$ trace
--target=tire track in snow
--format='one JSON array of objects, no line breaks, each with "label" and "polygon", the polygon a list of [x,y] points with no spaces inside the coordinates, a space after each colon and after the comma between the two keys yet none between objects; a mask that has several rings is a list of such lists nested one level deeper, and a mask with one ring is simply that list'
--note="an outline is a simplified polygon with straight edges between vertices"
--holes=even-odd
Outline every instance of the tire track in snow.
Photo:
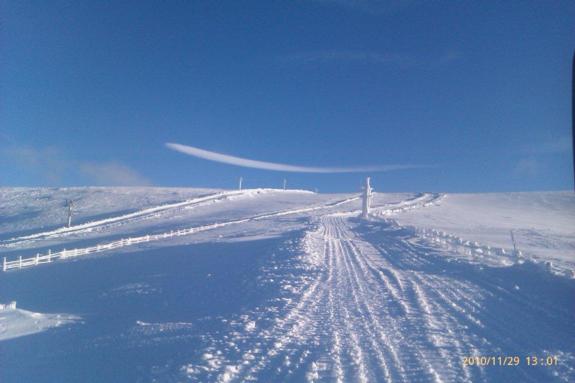
[{"label": "tire track in snow", "polygon": [[[368,342],[370,351],[375,354],[377,361],[377,367],[382,370],[383,376],[391,380],[391,376],[389,364],[386,360],[385,352],[387,351],[387,359],[394,362],[397,369],[398,363],[398,359],[396,349],[390,346],[391,343],[389,339],[381,338],[384,333],[380,332],[376,333],[373,329],[374,325],[372,312],[369,306],[364,300],[364,296],[358,294],[358,290],[361,289],[357,276],[353,274],[348,258],[340,243],[340,251],[334,255],[343,262],[343,266],[339,269],[345,271],[339,283],[346,281],[344,285],[348,287],[349,293],[354,304],[356,315],[352,318],[347,314],[344,324],[354,336],[356,332],[361,331]],[[360,373],[366,377],[368,368],[362,363]],[[371,378],[378,375],[371,371]],[[382,342],[378,344],[377,339],[378,337]],[[347,311],[344,305],[343,309]],[[364,353],[359,352],[360,355]]]},{"label": "tire track in snow", "polygon": [[[503,299],[515,306],[523,301],[504,290],[492,280],[469,279],[458,276],[458,265],[442,259],[437,250],[414,243],[414,233],[392,224],[381,227],[382,243],[366,239],[355,229],[363,223],[348,214],[336,213],[317,217],[316,229],[307,233],[302,248],[310,262],[321,266],[303,289],[301,296],[284,310],[272,313],[273,326],[250,335],[246,354],[255,355],[253,360],[238,368],[220,370],[220,381],[302,381],[303,372],[308,382],[384,381],[389,382],[471,382],[491,380],[495,367],[463,367],[463,356],[477,356],[520,349],[521,345],[507,336],[512,325],[485,309],[482,301]],[[504,372],[527,381],[534,381],[525,369],[508,370]],[[278,366],[282,360],[296,360],[288,370]],[[229,360],[230,366],[237,366],[237,361]],[[486,320],[490,336],[486,337]]]},{"label": "tire track in snow", "polygon": [[[384,315],[378,315],[375,313],[376,309],[364,298],[364,304],[366,308],[367,315],[363,313],[363,317],[368,317],[372,327],[376,328],[379,334],[383,334],[388,332],[395,335],[393,338],[393,348],[399,350],[395,353],[400,355],[397,364],[401,371],[400,381],[415,381],[424,377],[426,381],[441,381],[432,365],[429,364],[418,349],[412,348],[403,335],[405,329],[397,319],[406,314],[404,310],[397,312],[389,311]],[[360,282],[359,275],[366,278],[362,278],[361,281],[370,281],[371,274],[367,269],[363,262],[364,254],[361,252],[355,252],[353,250],[344,252],[345,258],[348,262],[351,273],[357,287],[358,294],[363,297],[368,297],[371,302],[379,302],[383,300],[378,299],[378,289],[367,292],[365,286],[365,282]],[[353,249],[348,235],[342,236],[345,240],[346,247]],[[405,370],[404,365],[410,365],[409,371]],[[374,333],[366,333],[367,337],[372,337]],[[388,303],[397,303],[392,301],[388,300]],[[379,322],[384,317],[384,323]],[[361,268],[361,273],[357,271]]]},{"label": "tire track in snow", "polygon": [[[416,294],[422,290],[417,279],[397,268],[370,244],[355,236],[347,220],[338,214],[320,217],[320,228],[307,236],[314,244],[311,248],[323,253],[323,268],[304,291],[298,303],[279,315],[272,327],[253,334],[254,346],[242,353],[255,357],[241,365],[231,360],[219,376],[220,381],[257,380],[262,377],[277,374],[280,369],[273,370],[280,360],[291,359],[298,353],[303,356],[299,362],[299,368],[308,368],[307,381],[392,381],[405,382],[428,381],[438,382],[458,380],[470,381],[470,377],[455,362],[462,355],[466,355],[456,342],[455,336],[442,339],[443,344],[435,341],[439,332],[457,333],[457,323],[436,319],[437,313],[427,299]],[[448,358],[450,350],[462,351],[451,357],[452,363],[446,364],[444,359]],[[417,314],[426,311],[427,317]],[[268,350],[258,354],[261,349]]]}]

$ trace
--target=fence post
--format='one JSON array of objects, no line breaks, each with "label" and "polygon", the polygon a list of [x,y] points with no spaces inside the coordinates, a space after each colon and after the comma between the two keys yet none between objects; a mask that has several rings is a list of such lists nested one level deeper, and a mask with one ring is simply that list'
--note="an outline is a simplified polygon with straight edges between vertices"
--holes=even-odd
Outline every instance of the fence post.
[{"label": "fence post", "polygon": [[6,263],[6,257],[3,257],[3,271],[6,271],[6,266],[7,268]]},{"label": "fence post", "polygon": [[39,264],[39,253],[36,254],[35,265],[37,265]]},{"label": "fence post", "polygon": [[22,268],[22,256],[19,256],[19,268]]}]

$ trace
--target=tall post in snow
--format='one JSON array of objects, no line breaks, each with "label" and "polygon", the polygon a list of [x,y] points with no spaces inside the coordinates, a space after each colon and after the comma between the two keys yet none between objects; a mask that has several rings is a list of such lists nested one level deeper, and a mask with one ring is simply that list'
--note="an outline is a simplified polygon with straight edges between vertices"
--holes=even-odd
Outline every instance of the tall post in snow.
[{"label": "tall post in snow", "polygon": [[239,180],[238,190],[242,190],[243,177],[240,177]]},{"label": "tall post in snow", "polygon": [[72,200],[66,200],[66,202],[68,209],[68,213],[67,226],[68,228],[71,227],[72,214],[73,202]]},{"label": "tall post in snow", "polygon": [[367,177],[365,183],[363,192],[362,197],[362,218],[367,218],[369,214],[370,207],[372,195],[372,190],[370,184],[370,177]]},{"label": "tall post in snow", "polygon": [[287,184],[287,179],[284,178],[283,183],[283,190],[286,190]]},{"label": "tall post in snow", "polygon": [[512,230],[510,230],[511,238],[513,246],[513,254],[514,256],[518,256],[518,252],[514,235]]}]

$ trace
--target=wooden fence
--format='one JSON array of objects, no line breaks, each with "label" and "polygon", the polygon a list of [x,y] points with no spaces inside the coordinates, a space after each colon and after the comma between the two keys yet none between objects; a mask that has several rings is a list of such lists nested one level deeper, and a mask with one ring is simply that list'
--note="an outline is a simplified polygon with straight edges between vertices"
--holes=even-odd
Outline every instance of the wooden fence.
[{"label": "wooden fence", "polygon": [[53,252],[50,250],[45,254],[38,253],[34,256],[26,258],[20,257],[15,260],[7,260],[6,256],[3,259],[2,270],[7,271],[13,269],[20,269],[24,268],[52,262],[60,259],[61,260],[115,249],[142,243],[150,242],[179,236],[183,236],[208,230],[249,221],[250,218],[207,225],[177,230],[156,234],[125,238],[104,244],[83,248],[78,248],[69,250],[65,249],[58,252]]}]

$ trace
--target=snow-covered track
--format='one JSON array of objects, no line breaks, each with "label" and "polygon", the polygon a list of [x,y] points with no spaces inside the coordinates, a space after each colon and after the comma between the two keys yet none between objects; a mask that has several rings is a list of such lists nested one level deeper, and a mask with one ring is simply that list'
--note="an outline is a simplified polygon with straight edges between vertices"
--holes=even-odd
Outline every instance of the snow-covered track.
[{"label": "snow-covered track", "polygon": [[[321,269],[302,291],[300,299],[276,319],[273,326],[252,334],[254,347],[242,351],[251,357],[241,362],[230,361],[219,377],[220,381],[251,381],[270,374],[275,367],[282,364],[282,360],[296,361],[299,366],[307,366],[307,381],[368,382],[380,381],[393,382],[415,382],[470,381],[481,376],[481,371],[473,373],[462,369],[459,356],[471,353],[471,338],[465,335],[466,321],[455,321],[448,316],[453,310],[449,305],[433,307],[429,296],[417,275],[402,271],[386,260],[387,255],[354,234],[349,215],[334,214],[321,217],[318,229],[308,234],[304,241],[309,257],[315,258]],[[455,290],[445,283],[437,288]],[[284,363],[283,374],[290,370]],[[285,379],[284,375],[279,375],[278,379]]]},{"label": "snow-covered track", "polygon": [[[470,265],[462,266],[445,258],[444,250],[413,242],[416,234],[399,226],[381,223],[380,240],[374,241],[366,236],[366,224],[350,214],[335,213],[321,216],[302,240],[305,264],[316,265],[300,283],[298,297],[279,310],[249,313],[252,332],[232,332],[228,338],[235,351],[229,352],[226,343],[212,344],[208,350],[220,354],[218,366],[195,366],[189,370],[206,373],[201,378],[226,382],[261,381],[351,382],[468,382],[504,380],[536,381],[548,375],[543,371],[534,376],[528,367],[463,366],[463,357],[523,352],[534,345],[540,348],[551,337],[558,339],[545,325],[544,335],[526,342],[513,332],[514,323],[508,320],[507,307],[512,307],[512,314],[521,313],[522,317],[531,318],[534,311],[543,312],[516,291],[512,293],[499,285],[499,280]],[[570,314],[564,313],[552,320],[566,322]],[[485,302],[501,307],[494,313]],[[462,269],[470,272],[466,278],[459,275]],[[232,355],[244,355],[239,361]],[[201,377],[191,374],[192,381]],[[292,280],[289,285],[299,285]]]}]

